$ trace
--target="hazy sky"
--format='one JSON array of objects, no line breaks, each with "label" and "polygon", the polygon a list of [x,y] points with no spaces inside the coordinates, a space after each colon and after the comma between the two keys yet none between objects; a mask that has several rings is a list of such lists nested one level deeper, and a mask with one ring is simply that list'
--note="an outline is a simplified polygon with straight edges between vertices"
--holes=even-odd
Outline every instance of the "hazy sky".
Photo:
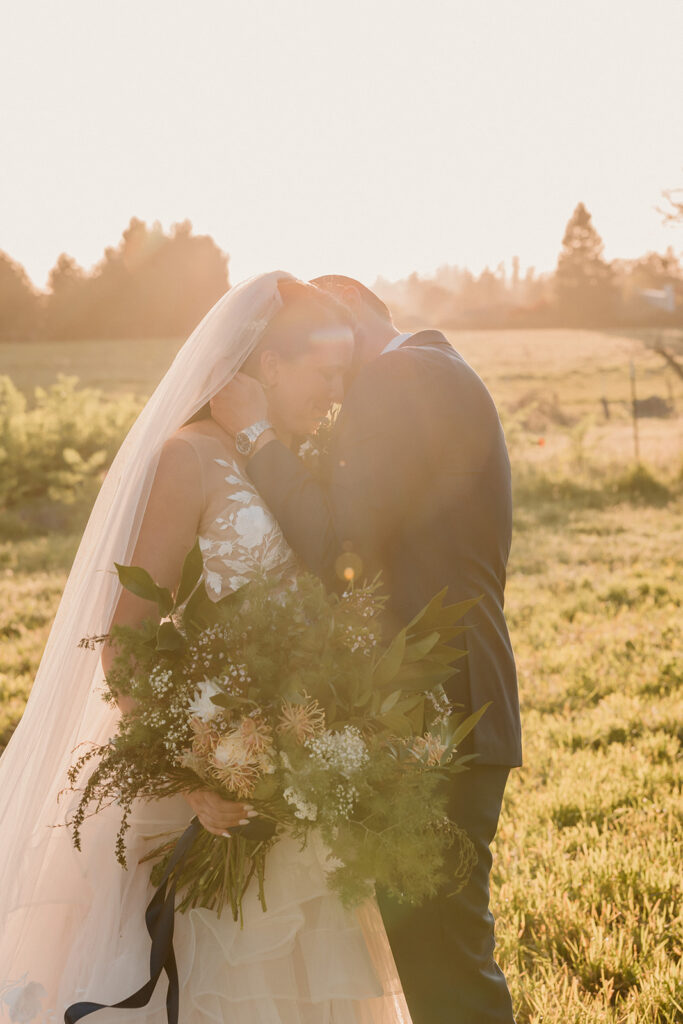
[{"label": "hazy sky", "polygon": [[683,248],[683,231],[664,227],[656,210],[663,188],[683,185],[683,0],[344,0],[0,0],[0,248],[22,263],[41,287],[59,252],[66,251],[88,268],[119,238],[132,215],[168,226],[187,217],[231,254],[231,280],[279,267],[303,276],[337,271],[372,282],[378,273],[391,278],[453,262],[477,269],[518,255],[525,266],[553,267],[566,222],[579,199],[586,203],[606,244],[607,257],[639,255],[652,248]]}]

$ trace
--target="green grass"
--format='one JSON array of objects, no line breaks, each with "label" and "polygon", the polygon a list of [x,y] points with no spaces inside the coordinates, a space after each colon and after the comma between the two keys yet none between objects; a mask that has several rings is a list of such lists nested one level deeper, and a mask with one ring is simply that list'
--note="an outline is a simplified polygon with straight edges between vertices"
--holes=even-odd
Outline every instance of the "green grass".
[{"label": "green grass", "polygon": [[665,506],[619,505],[601,509],[567,508],[561,524],[546,522],[542,506],[520,507],[506,602],[521,680],[526,767],[512,774],[496,848],[493,895],[500,960],[507,972],[520,1022],[624,1022],[671,1022],[683,1019],[681,888],[683,877],[680,744],[683,737],[683,586],[676,558],[681,549],[681,500]]},{"label": "green grass", "polygon": [[[507,611],[519,669],[524,725],[525,767],[512,773],[495,851],[492,900],[497,919],[498,956],[510,982],[519,1024],[669,1024],[683,1019],[681,884],[683,876],[680,751],[683,717],[683,584],[679,566],[683,541],[683,486],[680,417],[640,423],[643,465],[634,464],[628,406],[628,358],[637,358],[644,393],[671,394],[680,411],[681,389],[666,376],[656,356],[635,341],[580,332],[475,332],[451,338],[485,378],[504,415],[515,477],[515,532],[509,571]],[[43,505],[0,514],[0,603],[0,747],[8,739],[22,711],[83,524],[83,501],[70,506]],[[154,369],[133,360],[124,349],[99,348],[99,362],[81,346],[83,379],[116,395],[121,391],[150,392],[173,348],[159,344]],[[612,389],[613,419],[604,423],[595,412],[601,389],[601,373]],[[26,386],[50,381],[24,362]],[[39,372],[48,374],[47,349]]]},{"label": "green grass", "polygon": [[[509,979],[520,1024],[629,1024],[674,1022],[683,1014],[681,890],[683,876],[680,748],[683,718],[683,586],[678,569],[683,507],[679,496],[663,504],[638,500],[595,508],[565,504],[558,518],[556,502],[530,500],[519,500],[507,598],[509,621],[519,669],[524,721],[525,767],[512,773],[495,851],[492,901],[497,918],[498,955]],[[7,740],[22,710],[79,535],[75,530],[0,543],[0,740]]]}]

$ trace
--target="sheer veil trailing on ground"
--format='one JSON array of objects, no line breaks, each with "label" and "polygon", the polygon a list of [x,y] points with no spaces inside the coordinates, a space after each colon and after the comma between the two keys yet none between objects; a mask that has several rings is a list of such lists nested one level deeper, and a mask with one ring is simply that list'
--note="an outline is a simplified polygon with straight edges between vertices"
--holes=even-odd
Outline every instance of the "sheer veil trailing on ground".
[{"label": "sheer veil trailing on ground", "polygon": [[[267,322],[282,305],[277,283],[292,276],[276,271],[250,279],[226,293],[207,314],[181,349],[125,440],[103,484],[81,541],[23,718],[0,761],[0,993],[10,982],[37,976],[41,986],[56,991],[61,966],[57,949],[68,951],[90,900],[78,855],[73,851],[69,831],[63,825],[67,801],[58,801],[75,748],[86,741],[103,742],[115,729],[119,712],[103,702],[100,695],[102,676],[98,653],[77,647],[81,636],[107,633],[120,591],[113,562],[130,562],[163,442],[208,401],[232,377],[256,343]],[[101,885],[106,887],[115,872],[121,872],[113,856],[101,859]]]}]

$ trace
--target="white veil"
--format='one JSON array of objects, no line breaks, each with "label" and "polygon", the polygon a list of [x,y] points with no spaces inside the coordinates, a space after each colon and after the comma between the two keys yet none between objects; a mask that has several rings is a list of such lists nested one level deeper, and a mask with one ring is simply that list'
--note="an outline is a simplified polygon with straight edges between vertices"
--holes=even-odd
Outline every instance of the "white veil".
[{"label": "white veil", "polygon": [[[73,750],[84,741],[104,742],[116,728],[119,712],[101,700],[100,652],[77,647],[80,637],[107,633],[121,591],[112,563],[130,563],[163,442],[206,403],[235,373],[254,347],[265,326],[282,304],[277,284],[292,275],[274,272],[252,278],[230,290],[217,302],[186,341],[124,441],[101,488],[73,564],[24,715],[0,761],[0,996],[4,985],[44,969],[44,952],[61,944],[67,948],[89,896],[80,883],[77,857],[73,856],[70,834],[62,826],[64,812],[58,805],[58,794],[66,785],[66,772],[73,760]],[[104,886],[115,863],[112,855],[102,866]]]}]

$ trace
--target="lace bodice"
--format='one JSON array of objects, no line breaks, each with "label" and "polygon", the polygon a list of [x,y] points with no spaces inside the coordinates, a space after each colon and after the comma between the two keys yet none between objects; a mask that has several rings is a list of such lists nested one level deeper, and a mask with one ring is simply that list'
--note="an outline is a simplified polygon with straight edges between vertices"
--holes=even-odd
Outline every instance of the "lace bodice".
[{"label": "lace bodice", "polygon": [[278,524],[259,493],[236,461],[218,439],[187,427],[178,435],[193,448],[201,465],[204,494],[204,510],[200,521],[198,536],[204,563],[204,577],[208,593],[216,601],[259,575],[277,575],[285,579],[292,579],[297,573],[297,561]]}]

